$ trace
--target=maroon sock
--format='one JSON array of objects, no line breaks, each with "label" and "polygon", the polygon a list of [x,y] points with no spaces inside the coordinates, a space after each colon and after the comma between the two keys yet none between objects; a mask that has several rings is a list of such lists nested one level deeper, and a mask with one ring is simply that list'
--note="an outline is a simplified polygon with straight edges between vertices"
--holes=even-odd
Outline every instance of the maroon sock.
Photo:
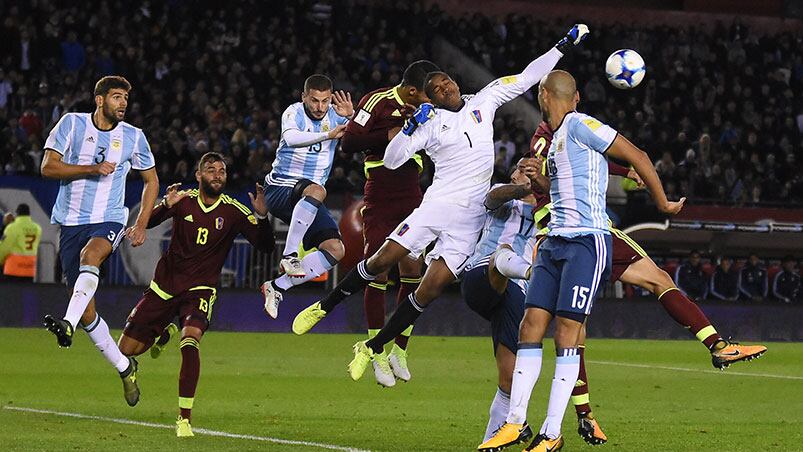
[{"label": "maroon sock", "polygon": [[660,302],[669,315],[678,323],[688,329],[710,350],[717,342],[722,340],[720,335],[716,331],[700,308],[688,298],[678,288],[670,288],[662,293],[658,298]]},{"label": "maroon sock", "polygon": [[181,417],[190,420],[192,407],[197,384],[199,379],[200,369],[199,342],[194,337],[184,337],[181,342],[180,347],[182,359],[179,377],[179,405]]},{"label": "maroon sock", "polygon": [[578,379],[572,392],[571,401],[575,405],[576,413],[579,415],[591,412],[589,396],[588,383],[585,365],[584,353],[585,349],[585,345],[578,345],[578,353],[580,357],[580,361]]},{"label": "maroon sock", "polygon": [[[415,291],[419,284],[421,279],[420,277],[404,277],[400,277],[400,285],[396,302],[397,306],[402,302],[407,299],[408,296]],[[395,339],[395,343],[402,349],[406,350],[409,342],[409,335],[400,334]]]},{"label": "maroon sock", "polygon": [[385,320],[385,303],[386,283],[380,283],[372,282],[365,288],[364,295],[364,308],[368,330],[379,330],[384,326]]}]

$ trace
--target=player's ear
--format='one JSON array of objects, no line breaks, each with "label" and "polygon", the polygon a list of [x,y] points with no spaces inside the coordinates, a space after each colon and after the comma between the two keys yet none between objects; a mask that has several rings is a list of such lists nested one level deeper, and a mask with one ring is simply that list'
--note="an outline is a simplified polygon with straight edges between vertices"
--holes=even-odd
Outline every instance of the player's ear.
[{"label": "player's ear", "polygon": [[96,95],[95,98],[96,107],[100,108],[101,106],[102,108],[103,104],[104,97],[100,95]]},{"label": "player's ear", "polygon": [[196,169],[196,170],[195,174],[196,180],[199,184],[201,181],[201,175],[200,170]]}]

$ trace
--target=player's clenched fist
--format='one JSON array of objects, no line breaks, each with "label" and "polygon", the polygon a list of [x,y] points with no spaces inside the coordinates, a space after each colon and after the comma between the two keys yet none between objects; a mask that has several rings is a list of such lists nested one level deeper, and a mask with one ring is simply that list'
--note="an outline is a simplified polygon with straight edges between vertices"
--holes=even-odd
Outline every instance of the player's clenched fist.
[{"label": "player's clenched fist", "polygon": [[107,161],[102,162],[102,163],[94,165],[94,174],[101,176],[107,176],[113,173],[116,167],[116,163],[111,162]]}]

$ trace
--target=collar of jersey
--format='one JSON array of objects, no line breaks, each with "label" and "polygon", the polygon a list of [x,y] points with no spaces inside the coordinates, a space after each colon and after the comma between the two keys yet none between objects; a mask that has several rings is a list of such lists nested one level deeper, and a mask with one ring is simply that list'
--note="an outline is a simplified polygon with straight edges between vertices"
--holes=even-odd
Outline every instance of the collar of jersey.
[{"label": "collar of jersey", "polygon": [[197,197],[197,201],[200,207],[204,213],[208,213],[215,209],[220,203],[222,200],[222,194],[218,197],[217,201],[210,206],[205,206],[201,198],[200,191]]},{"label": "collar of jersey", "polygon": [[403,106],[405,104],[401,98],[401,97],[398,92],[402,85],[400,84],[396,86],[391,90],[393,98],[397,101],[398,104]]},{"label": "collar of jersey", "polygon": [[572,110],[567,112],[566,113],[563,117],[558,125],[553,130],[553,137],[554,135],[554,134],[562,125],[568,115],[573,113],[577,113],[577,111],[576,110]]},{"label": "collar of jersey", "polygon": [[114,130],[119,124],[120,122],[115,123],[113,127],[111,129],[105,130],[101,129],[95,124],[94,117],[94,112],[90,114],[90,117],[91,121],[90,121],[94,128],[100,132],[110,132]]}]

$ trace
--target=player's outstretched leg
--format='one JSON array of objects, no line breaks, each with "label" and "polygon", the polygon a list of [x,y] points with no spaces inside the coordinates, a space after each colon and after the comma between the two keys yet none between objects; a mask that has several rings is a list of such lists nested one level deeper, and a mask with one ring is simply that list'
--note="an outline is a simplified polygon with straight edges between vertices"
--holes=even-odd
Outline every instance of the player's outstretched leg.
[{"label": "player's outstretched leg", "polygon": [[[389,361],[394,377],[407,383],[411,378],[411,373],[407,362],[409,339],[413,330],[413,325],[411,325],[395,338],[394,344],[389,354]],[[397,306],[404,302],[415,290],[421,282],[421,276],[408,276],[400,276],[400,285],[397,297]],[[400,264],[400,274],[405,275],[404,268],[412,266],[420,270],[420,265],[419,261],[406,262],[406,264],[404,259]]]},{"label": "player's outstretched leg", "polygon": [[[308,254],[300,261],[305,273],[303,277],[293,277],[286,274],[274,280],[264,282],[261,288],[264,298],[264,310],[271,317],[275,319],[278,315],[278,308],[286,291],[292,287],[300,285],[321,275],[327,272],[331,269],[338,263],[339,259],[335,254],[342,256],[342,253],[334,253],[322,247],[328,245],[324,242],[319,250]],[[327,240],[337,243],[331,245],[336,248],[342,249],[342,242],[338,239]]]},{"label": "player's outstretched leg", "polygon": [[[370,282],[365,289],[363,301],[366,321],[368,329],[368,339],[373,338],[384,325],[385,313],[385,294],[387,290],[387,273],[379,277],[374,281]],[[378,384],[384,387],[390,387],[394,386],[396,381],[390,366],[387,353],[383,352],[374,356],[373,363],[374,376]]]},{"label": "player's outstretched leg", "polygon": [[122,381],[124,393],[124,397],[129,406],[134,406],[138,403],[140,396],[140,391],[137,382],[138,363],[134,357],[127,357],[128,365],[127,369],[120,373],[120,376]]},{"label": "player's outstretched leg", "polygon": [[178,332],[178,327],[175,323],[170,323],[164,330],[160,336],[156,339],[153,345],[150,349],[150,354],[153,359],[157,359],[161,355],[170,339],[175,336]]},{"label": "player's outstretched leg", "polygon": [[687,297],[677,288],[669,275],[661,269],[647,256],[628,266],[619,279],[623,282],[645,288],[657,296],[659,301],[666,311],[675,321],[691,331],[708,349],[712,358],[712,363],[715,368],[723,369],[736,362],[751,360],[760,356],[768,349],[762,345],[742,345],[736,342],[730,342],[723,339],[699,307]]},{"label": "player's outstretched leg", "polygon": [[112,337],[108,326],[104,319],[95,311],[94,300],[88,306],[86,311],[81,320],[82,327],[96,347],[108,362],[114,366],[119,373],[123,384],[124,394],[125,399],[129,406],[134,406],[139,402],[140,392],[137,382],[137,371],[138,365],[135,359],[124,355]]},{"label": "player's outstretched leg", "polygon": [[299,184],[309,184],[303,188],[302,197],[293,208],[283,254],[283,258],[280,262],[280,270],[290,277],[302,278],[306,276],[306,271],[301,261],[298,257],[298,248],[307,231],[314,220],[322,203],[326,196],[326,191],[322,186],[302,180],[294,189],[302,188]]}]

